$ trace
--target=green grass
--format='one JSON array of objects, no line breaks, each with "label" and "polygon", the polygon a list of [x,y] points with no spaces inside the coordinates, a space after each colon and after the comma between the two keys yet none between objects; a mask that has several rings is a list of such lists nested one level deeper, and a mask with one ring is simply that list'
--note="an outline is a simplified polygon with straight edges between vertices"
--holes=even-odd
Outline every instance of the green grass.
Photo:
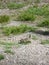
[{"label": "green grass", "polygon": [[0,56],[0,61],[4,59],[4,57],[1,53]]},{"label": "green grass", "polygon": [[49,4],[41,6],[42,7],[35,6],[36,4],[34,6],[29,8],[28,11],[31,13],[35,15],[45,16],[49,16]]},{"label": "green grass", "polygon": [[[2,47],[6,50],[5,51],[8,51],[14,46],[17,48],[21,46],[21,45],[16,42],[14,43],[15,42],[11,43],[13,42],[4,42],[0,41],[0,47]],[[8,53],[9,52],[7,52],[7,53]]]},{"label": "green grass", "polygon": [[38,26],[43,27],[48,27],[49,29],[49,19],[46,18],[45,20],[41,21],[38,25]]},{"label": "green grass", "polygon": [[6,3],[4,4],[0,3],[0,9],[5,9],[3,8],[7,9],[5,8],[13,9],[17,9],[21,8],[27,4],[23,3],[20,3],[12,2],[8,2],[10,3]]},{"label": "green grass", "polygon": [[22,12],[22,13],[18,15],[17,20],[24,21],[34,21],[36,17],[36,16],[28,11],[26,11]]},{"label": "green grass", "polygon": [[0,46],[2,46],[7,49],[9,49],[16,44],[14,43],[4,42],[0,42]]},{"label": "green grass", "polygon": [[12,2],[7,4],[7,8],[12,9],[16,9],[21,8],[26,5],[23,3],[16,3]]},{"label": "green grass", "polygon": [[35,3],[40,3],[40,0],[35,0]]},{"label": "green grass", "polygon": [[40,44],[49,44],[49,40],[44,40],[40,42],[42,43]]},{"label": "green grass", "polygon": [[46,17],[49,16],[49,5],[47,4],[48,5],[43,5],[40,9],[39,7],[40,11],[40,15],[42,15]]},{"label": "green grass", "polygon": [[7,35],[14,34],[18,34],[26,32],[28,29],[29,28],[25,25],[19,25],[21,26],[16,27],[18,26],[9,27],[5,27],[4,29],[4,33]]},{"label": "green grass", "polygon": [[0,45],[8,45],[6,46],[10,45],[10,46],[15,44],[7,42],[0,42]]},{"label": "green grass", "polygon": [[25,25],[22,25],[18,26],[6,27],[3,28],[3,32],[5,35],[9,35],[13,34],[14,35],[24,33],[29,31],[32,32],[36,30],[37,28],[32,27]]},{"label": "green grass", "polygon": [[38,38],[37,37],[33,35],[32,38],[33,40],[37,40]]},{"label": "green grass", "polygon": [[0,15],[0,23],[7,23],[10,19],[11,18],[7,15]]},{"label": "green grass", "polygon": [[9,49],[6,49],[4,52],[5,53],[14,55],[13,54],[15,53],[13,52]]},{"label": "green grass", "polygon": [[16,20],[25,21],[34,21],[35,20],[37,16],[48,17],[49,19],[49,4],[41,6],[42,7],[36,6],[36,3],[33,7],[29,7],[26,11],[21,12],[18,16]]}]

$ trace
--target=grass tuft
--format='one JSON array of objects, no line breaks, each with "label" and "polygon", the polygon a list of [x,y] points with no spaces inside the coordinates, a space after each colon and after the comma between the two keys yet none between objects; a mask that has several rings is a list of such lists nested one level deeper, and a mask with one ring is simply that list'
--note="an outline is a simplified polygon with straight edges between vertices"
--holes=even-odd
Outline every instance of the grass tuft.
[{"label": "grass tuft", "polygon": [[5,23],[9,21],[10,19],[11,18],[7,15],[0,15],[0,23]]},{"label": "grass tuft", "polygon": [[9,54],[7,53],[14,54],[14,52],[13,52],[9,49],[7,49],[3,52],[5,53]]},{"label": "grass tuft", "polygon": [[33,35],[32,38],[34,40],[38,40],[38,38],[37,37]]},{"label": "grass tuft", "polygon": [[18,26],[6,27],[3,28],[3,33],[8,36],[8,35],[15,34],[13,35],[18,34],[24,33],[30,31],[28,32],[32,32],[36,30],[36,28],[25,25],[22,25]]},{"label": "grass tuft", "polygon": [[34,21],[35,19],[36,18],[34,14],[33,14],[28,11],[26,11],[22,12],[22,13],[18,15],[17,20],[24,21]]},{"label": "grass tuft", "polygon": [[0,55],[0,60],[3,60],[4,58],[4,57],[1,53]]},{"label": "grass tuft", "polygon": [[22,8],[24,5],[24,3],[16,3],[12,2],[7,4],[7,8],[11,9],[15,9]]},{"label": "grass tuft", "polygon": [[49,19],[47,19],[43,20],[40,24],[39,22],[38,26],[43,27],[49,27]]},{"label": "grass tuft", "polygon": [[44,40],[40,43],[43,44],[49,44],[49,40]]}]

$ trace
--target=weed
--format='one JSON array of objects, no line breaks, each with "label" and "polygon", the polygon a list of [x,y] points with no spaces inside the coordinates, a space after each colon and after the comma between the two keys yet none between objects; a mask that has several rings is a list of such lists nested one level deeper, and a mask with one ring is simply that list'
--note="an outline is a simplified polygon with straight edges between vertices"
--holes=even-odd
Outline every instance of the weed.
[{"label": "weed", "polygon": [[24,33],[29,31],[32,32],[36,30],[36,28],[27,26],[28,25],[22,25],[18,26],[6,27],[3,28],[3,33],[6,35],[15,34],[13,35],[18,34]]},{"label": "weed", "polygon": [[35,0],[35,3],[40,3],[40,0]]},{"label": "weed", "polygon": [[49,40],[44,40],[40,43],[43,44],[49,44]]},{"label": "weed", "polygon": [[40,24],[39,22],[38,26],[43,27],[49,27],[49,19],[47,19],[43,20]]},{"label": "weed", "polygon": [[16,44],[12,43],[6,42],[0,42],[0,45],[4,46],[7,50],[8,49],[12,47],[12,46]]},{"label": "weed", "polygon": [[4,42],[0,41],[0,46],[3,46],[6,50],[10,49],[14,46],[16,46],[17,49],[20,45],[17,43],[12,42],[14,43],[11,42]]},{"label": "weed", "polygon": [[18,15],[17,20],[26,21],[34,21],[36,17],[34,17],[36,16],[28,11],[26,11],[22,12],[22,13]]},{"label": "weed", "polygon": [[4,57],[1,53],[0,55],[0,60],[3,60],[4,58]]},{"label": "weed", "polygon": [[48,5],[44,5],[40,7],[34,5],[34,6],[29,8],[28,11],[33,14],[36,15],[45,16],[45,17],[49,16],[49,5],[47,4]]},{"label": "weed", "polygon": [[33,40],[37,40],[37,37],[33,35],[32,38]]},{"label": "weed", "polygon": [[4,52],[8,54],[9,53],[13,55],[15,53],[13,52],[9,49],[6,49]]},{"label": "weed", "polygon": [[20,8],[24,6],[24,3],[18,3],[10,2],[12,3],[8,3],[7,6],[9,9],[16,9]]},{"label": "weed", "polygon": [[5,23],[9,21],[10,19],[11,18],[7,15],[0,15],[0,23]]}]

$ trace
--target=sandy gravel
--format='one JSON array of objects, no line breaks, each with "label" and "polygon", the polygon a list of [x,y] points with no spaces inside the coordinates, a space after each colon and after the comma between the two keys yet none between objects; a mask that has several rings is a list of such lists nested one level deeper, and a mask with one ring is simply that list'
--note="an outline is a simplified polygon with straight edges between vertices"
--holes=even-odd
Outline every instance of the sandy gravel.
[{"label": "sandy gravel", "polygon": [[[3,53],[3,50],[2,53],[3,54],[5,55],[5,59],[1,61],[0,60],[0,65],[49,65],[49,45],[44,46],[44,45],[39,44],[39,41],[33,41],[32,39],[32,43],[28,45],[24,45],[18,48],[13,48],[12,50],[16,53],[13,55]],[[1,50],[0,49],[0,51],[1,51]]]},{"label": "sandy gravel", "polygon": [[[3,47],[0,47],[0,53],[2,53],[5,57],[5,59],[0,61],[0,65],[49,65],[49,45],[43,45],[39,44],[41,43],[41,40],[49,39],[49,36],[45,36],[37,34],[38,35],[34,34],[32,34],[38,37],[38,40],[34,40],[30,39],[31,41],[31,43],[27,45],[23,45],[17,48],[14,46],[12,49],[13,52],[14,50],[14,55],[10,54],[8,54],[4,53],[4,51]],[[29,34],[31,33],[26,33],[24,34],[11,37],[12,38],[8,40],[9,41],[12,39],[16,38],[17,40],[13,40],[13,42],[16,41],[15,42],[23,38],[25,39],[28,35]],[[6,40],[4,41],[7,41],[7,38],[6,36]],[[4,37],[4,39],[5,39],[5,38]]]}]

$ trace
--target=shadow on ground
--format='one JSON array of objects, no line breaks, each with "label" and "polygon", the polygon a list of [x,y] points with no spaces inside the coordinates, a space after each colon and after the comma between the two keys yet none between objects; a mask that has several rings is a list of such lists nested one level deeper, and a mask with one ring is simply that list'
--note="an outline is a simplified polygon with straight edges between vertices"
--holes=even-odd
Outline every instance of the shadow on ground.
[{"label": "shadow on ground", "polygon": [[36,30],[38,31],[34,31],[34,33],[42,35],[49,36],[49,31],[48,31]]}]

